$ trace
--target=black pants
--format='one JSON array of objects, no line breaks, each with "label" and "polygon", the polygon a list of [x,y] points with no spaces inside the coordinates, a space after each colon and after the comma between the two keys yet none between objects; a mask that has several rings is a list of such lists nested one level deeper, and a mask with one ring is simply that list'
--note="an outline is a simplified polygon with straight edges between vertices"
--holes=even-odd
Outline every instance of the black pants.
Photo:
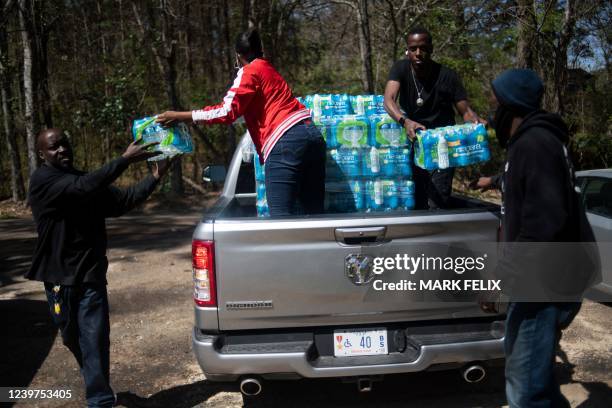
[{"label": "black pants", "polygon": [[[114,394],[109,382],[110,325],[109,320],[109,310],[106,286],[102,284],[84,284],[76,286],[61,286],[59,292],[55,294],[52,283],[45,283],[45,289],[51,312],[54,321],[61,331],[63,342],[74,355],[80,367],[85,382],[87,403],[89,407],[112,407],[114,403]],[[56,301],[59,305],[60,313],[56,314],[55,305]]]},{"label": "black pants", "polygon": [[454,168],[450,168],[439,170],[427,171],[413,164],[413,176],[415,187],[415,209],[442,208],[448,208],[450,198],[452,191],[452,183],[454,175]]}]

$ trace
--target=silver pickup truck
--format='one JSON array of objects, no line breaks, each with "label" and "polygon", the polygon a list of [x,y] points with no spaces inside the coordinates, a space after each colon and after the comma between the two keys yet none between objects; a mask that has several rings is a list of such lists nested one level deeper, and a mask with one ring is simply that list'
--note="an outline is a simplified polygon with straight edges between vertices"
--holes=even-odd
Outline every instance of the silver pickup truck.
[{"label": "silver pickup truck", "polygon": [[[476,382],[484,378],[487,367],[503,363],[504,315],[483,313],[476,301],[431,301],[399,291],[377,291],[373,288],[371,264],[363,260],[418,251],[425,245],[447,248],[453,245],[495,241],[499,222],[499,206],[463,197],[453,197],[453,209],[444,210],[362,214],[333,214],[285,219],[257,218],[253,164],[242,160],[250,140],[247,136],[242,139],[231,161],[220,198],[203,216],[193,235],[194,300],[195,320],[192,339],[195,356],[209,381],[239,381],[242,393],[252,396],[261,392],[263,379],[286,379],[336,377],[355,381],[360,391],[371,390],[373,380],[379,380],[382,375],[440,369],[461,369],[465,381]],[[369,350],[371,355],[339,354],[338,349],[345,341],[362,342],[360,351]]]}]

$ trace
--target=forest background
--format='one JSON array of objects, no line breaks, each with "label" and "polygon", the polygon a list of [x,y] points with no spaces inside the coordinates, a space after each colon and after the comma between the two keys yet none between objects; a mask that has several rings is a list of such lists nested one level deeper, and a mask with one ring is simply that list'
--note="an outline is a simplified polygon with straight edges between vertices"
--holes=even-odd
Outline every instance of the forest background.
[{"label": "forest background", "polygon": [[[134,119],[170,109],[191,109],[220,102],[234,77],[234,39],[238,33],[251,27],[259,28],[267,57],[288,81],[296,96],[318,93],[382,94],[392,62],[404,57],[406,33],[415,26],[428,27],[434,38],[434,59],[455,69],[461,76],[474,110],[485,119],[489,111],[490,81],[505,68],[524,67],[535,69],[545,82],[544,108],[562,115],[571,129],[571,148],[577,169],[611,167],[612,153],[611,73],[612,43],[611,2],[603,0],[491,0],[418,0],[414,1],[366,0],[293,1],[289,0],[161,0],[141,1],[117,0],[0,0],[0,134],[0,200],[24,201],[30,174],[38,167],[34,138],[42,128],[59,127],[66,129],[75,150],[76,167],[91,170],[122,153],[131,139],[130,125]],[[228,163],[245,126],[237,124],[230,126],[191,127],[197,152],[178,160],[163,189],[177,195],[201,190],[200,173],[204,164]],[[497,171],[504,154],[491,138],[494,159],[488,164],[461,169],[458,179],[465,180]],[[122,182],[140,177],[147,169],[138,165],[127,172]]]}]

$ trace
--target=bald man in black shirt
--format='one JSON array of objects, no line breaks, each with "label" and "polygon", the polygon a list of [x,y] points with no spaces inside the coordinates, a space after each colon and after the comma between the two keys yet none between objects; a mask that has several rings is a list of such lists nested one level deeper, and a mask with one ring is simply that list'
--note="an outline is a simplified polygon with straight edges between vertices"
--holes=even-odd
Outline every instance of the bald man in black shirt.
[{"label": "bald man in black shirt", "polygon": [[106,257],[107,239],[105,225],[105,218],[120,216],[145,200],[153,191],[159,180],[168,170],[168,161],[155,162],[152,173],[139,183],[123,190],[111,185],[130,165],[159,154],[147,150],[156,143],[145,144],[133,142],[121,156],[89,174],[73,168],[73,153],[68,139],[61,129],[46,129],[39,134],[37,140],[38,154],[43,163],[31,176],[29,190],[29,200],[37,228],[38,238],[30,270],[26,274],[26,278],[44,282],[53,320],[60,328],[64,344],[69,348],[76,358],[85,381],[87,402],[90,407],[111,407],[116,401],[109,382],[109,336],[110,330],[106,280],[108,261]]},{"label": "bald man in black shirt", "polygon": [[[409,138],[414,141],[418,130],[455,125],[455,108],[466,122],[485,123],[470,107],[465,90],[457,73],[452,70],[437,63],[430,58],[433,48],[431,34],[423,28],[416,28],[408,32],[406,58],[395,62],[390,71],[384,94],[384,105],[390,116],[404,127]],[[452,190],[453,168],[429,172],[413,165],[416,209],[446,207]]]}]

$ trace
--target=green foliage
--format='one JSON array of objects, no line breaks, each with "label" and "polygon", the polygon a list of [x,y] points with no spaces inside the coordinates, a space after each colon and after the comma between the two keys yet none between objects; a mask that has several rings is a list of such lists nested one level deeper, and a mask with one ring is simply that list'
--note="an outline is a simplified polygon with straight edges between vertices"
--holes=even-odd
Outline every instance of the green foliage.
[{"label": "green foliage", "polygon": [[[256,10],[247,11],[261,31],[265,47],[296,95],[319,93],[363,93],[358,20],[354,9],[342,2],[318,0],[298,1],[293,0],[250,2],[239,0],[196,2],[185,0],[171,0],[147,7],[148,3],[136,2],[143,27],[135,20],[131,2],[101,1],[84,8],[79,2],[45,2],[33,0],[41,14],[40,25],[49,29],[47,49],[51,102],[54,125],[69,129],[75,146],[77,163],[90,169],[122,150],[130,140],[129,128],[132,120],[168,109],[167,82],[152,47],[156,48],[163,63],[173,41],[180,103],[186,110],[220,102],[233,74],[228,58],[233,58],[233,38],[246,27],[245,6],[257,4]],[[517,45],[517,21],[513,11],[517,2],[505,0],[485,2],[479,0],[443,1],[416,0],[409,2],[368,1],[373,71],[378,93],[384,89],[388,72],[395,59],[403,57],[404,34],[415,25],[423,25],[433,33],[435,59],[458,72],[468,93],[471,105],[478,114],[485,117],[489,111],[490,81],[503,70],[514,65]],[[573,134],[572,145],[579,168],[612,166],[612,109],[609,61],[607,66],[595,66],[577,83],[570,75],[566,92],[567,112],[565,118]],[[610,50],[609,22],[610,4],[593,8],[593,0],[577,3],[579,17],[572,45],[579,63],[586,56],[603,56],[602,49]],[[554,47],[563,24],[565,2],[537,1],[536,19],[541,28],[535,50],[541,73],[550,73]],[[9,52],[12,67],[19,67],[23,52],[16,10],[8,18]],[[203,130],[206,136],[225,159],[230,148],[227,126],[212,126]],[[492,136],[494,160],[483,166],[470,168],[471,175],[497,172],[503,157]],[[221,160],[196,138],[197,161],[203,163]],[[21,73],[13,68],[11,82],[14,96],[21,93]],[[4,149],[0,154],[3,180],[8,176],[9,163]],[[23,134],[23,119],[18,103],[14,103],[18,133]],[[160,4],[167,6],[168,30],[166,38],[162,35],[163,17]],[[23,163],[27,157],[21,136],[19,142]],[[3,183],[0,194],[4,195],[10,183]],[[236,129],[240,134],[245,126],[237,124]],[[143,34],[150,29],[151,38]]]},{"label": "green foliage", "polygon": [[[608,134],[595,134],[579,132],[573,135],[571,147],[574,156],[574,160],[577,160],[580,168],[586,169],[597,168],[607,168],[611,166],[610,158],[612,158],[612,137]],[[607,122],[612,123],[610,119]]]}]

